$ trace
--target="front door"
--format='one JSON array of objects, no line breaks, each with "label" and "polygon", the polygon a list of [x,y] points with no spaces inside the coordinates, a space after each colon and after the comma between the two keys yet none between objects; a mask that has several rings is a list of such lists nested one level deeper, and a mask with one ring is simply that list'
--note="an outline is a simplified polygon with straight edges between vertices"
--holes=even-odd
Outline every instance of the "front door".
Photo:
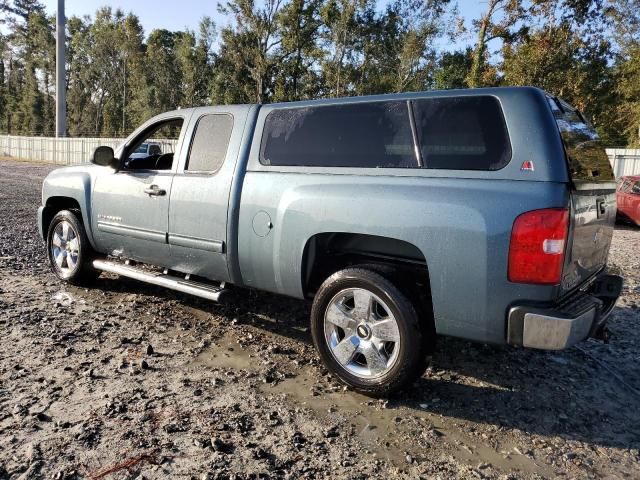
[{"label": "front door", "polygon": [[125,146],[121,155],[121,167],[119,171],[110,171],[98,176],[93,189],[93,204],[92,220],[94,235],[99,250],[115,256],[161,266],[169,266],[168,223],[169,201],[181,143],[182,124],[186,121],[181,116],[161,120],[146,127]]},{"label": "front door", "polygon": [[191,142],[173,181],[169,218],[169,232],[168,236],[174,268],[179,271],[220,281],[229,281],[227,262],[227,225],[229,198],[246,115],[243,110],[232,107],[214,107],[194,112],[188,136]]}]

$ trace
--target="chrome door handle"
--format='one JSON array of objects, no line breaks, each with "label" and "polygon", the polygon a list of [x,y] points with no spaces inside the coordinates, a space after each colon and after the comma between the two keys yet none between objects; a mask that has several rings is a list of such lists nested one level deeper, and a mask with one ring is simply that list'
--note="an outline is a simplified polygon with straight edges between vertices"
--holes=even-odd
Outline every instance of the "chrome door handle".
[{"label": "chrome door handle", "polygon": [[162,196],[166,195],[166,191],[162,189],[161,189],[156,185],[151,185],[151,187],[145,189],[144,192],[145,193],[151,196]]}]

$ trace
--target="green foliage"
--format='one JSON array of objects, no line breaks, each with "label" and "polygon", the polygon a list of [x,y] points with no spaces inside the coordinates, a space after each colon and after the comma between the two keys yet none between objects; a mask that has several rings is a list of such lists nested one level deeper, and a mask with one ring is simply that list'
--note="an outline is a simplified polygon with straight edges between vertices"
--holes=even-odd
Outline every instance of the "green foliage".
[{"label": "green foliage", "polygon": [[497,82],[491,68],[487,68],[487,47],[492,40],[501,39],[506,42],[512,41],[517,38],[519,33],[526,32],[526,26],[518,31],[514,30],[518,23],[527,20],[527,14],[521,0],[488,0],[486,10],[480,18],[472,23],[477,31],[477,39],[472,58],[472,64],[467,79],[468,86],[475,88],[485,86],[492,86]]},{"label": "green foliage", "polygon": [[624,135],[629,144],[637,147],[640,146],[640,41],[628,44],[623,53],[623,56],[617,71],[619,80],[617,87],[617,92],[622,98],[619,109],[620,119],[620,123],[623,127]]},{"label": "green foliage", "polygon": [[[219,32],[211,19],[204,17],[196,30],[174,31],[155,29],[146,35],[137,16],[108,8],[99,9],[93,17],[70,17],[67,28],[67,102],[69,134],[75,136],[100,135],[125,135],[152,115],[169,110],[209,104],[260,103],[420,90],[533,84],[578,106],[595,126],[607,144],[640,144],[640,11],[635,0],[488,0],[479,19],[461,19],[454,0],[389,0],[382,9],[376,0],[223,0],[218,9],[228,20]],[[54,18],[48,16],[40,0],[0,0],[0,131],[16,134],[52,134],[54,129],[55,59]]]},{"label": "green foliage", "polygon": [[465,51],[445,52],[440,59],[439,66],[436,70],[434,77],[434,88],[439,89],[459,89],[468,87],[467,78],[472,66],[473,58],[473,51],[469,48]]}]

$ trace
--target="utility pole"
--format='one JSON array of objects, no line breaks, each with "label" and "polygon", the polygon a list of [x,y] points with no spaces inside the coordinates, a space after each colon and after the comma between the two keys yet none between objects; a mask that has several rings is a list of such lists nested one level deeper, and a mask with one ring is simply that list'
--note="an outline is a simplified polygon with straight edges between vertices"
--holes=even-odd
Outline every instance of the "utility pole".
[{"label": "utility pole", "polygon": [[65,27],[66,23],[65,12],[65,4],[64,0],[58,0],[56,26],[56,137],[66,137],[66,34]]},{"label": "utility pole", "polygon": [[126,112],[127,90],[127,56],[126,52],[123,61],[123,93],[122,116],[122,131],[121,135],[126,137]]}]

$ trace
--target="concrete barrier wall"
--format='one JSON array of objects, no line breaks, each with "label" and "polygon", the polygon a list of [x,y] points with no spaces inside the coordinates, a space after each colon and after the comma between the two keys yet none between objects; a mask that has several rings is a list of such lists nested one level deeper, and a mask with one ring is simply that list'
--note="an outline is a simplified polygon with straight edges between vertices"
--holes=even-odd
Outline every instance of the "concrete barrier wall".
[{"label": "concrete barrier wall", "polygon": [[[75,165],[89,162],[95,149],[100,146],[111,146],[115,151],[126,139],[116,138],[64,138],[42,137],[0,136],[0,157],[8,157],[20,160],[34,161],[64,165]],[[164,153],[174,152],[177,140],[158,139],[153,141],[161,144]]]}]

